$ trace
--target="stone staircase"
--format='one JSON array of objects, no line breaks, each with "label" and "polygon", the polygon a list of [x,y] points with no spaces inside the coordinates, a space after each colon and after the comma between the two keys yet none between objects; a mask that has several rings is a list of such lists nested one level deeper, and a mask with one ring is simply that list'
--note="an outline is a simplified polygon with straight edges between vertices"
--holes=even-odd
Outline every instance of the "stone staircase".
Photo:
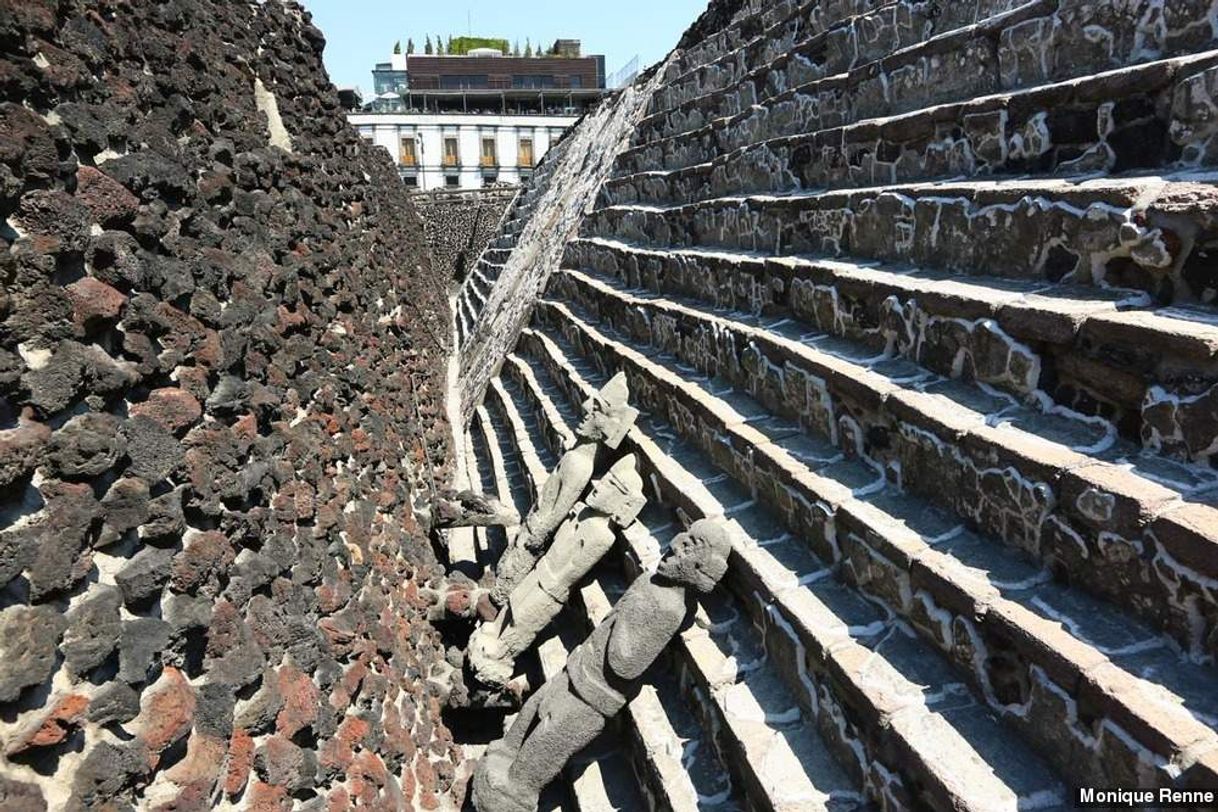
[{"label": "stone staircase", "polygon": [[581,400],[621,370],[643,415],[623,446],[638,457],[652,504],[581,593],[577,608],[587,625],[600,621],[626,582],[648,568],[683,524],[706,516],[730,519],[735,543],[729,574],[629,709],[616,736],[638,766],[638,790],[652,809],[1066,809],[1074,786],[1218,786],[1218,262],[1218,174],[1218,6],[1201,0],[1112,2],[985,0],[968,2],[747,2],[728,26],[670,58],[644,115],[476,413],[487,442],[474,445],[522,508],[571,437]]},{"label": "stone staircase", "polygon": [[520,236],[537,206],[538,201],[548,190],[551,177],[569,146],[569,142],[561,141],[554,147],[554,154],[539,166],[530,185],[517,195],[504,215],[501,227],[471,270],[468,279],[462,284],[454,305],[458,341],[463,343],[472,335],[474,327],[486,306],[491,290],[500,277],[508,258],[519,242]]}]

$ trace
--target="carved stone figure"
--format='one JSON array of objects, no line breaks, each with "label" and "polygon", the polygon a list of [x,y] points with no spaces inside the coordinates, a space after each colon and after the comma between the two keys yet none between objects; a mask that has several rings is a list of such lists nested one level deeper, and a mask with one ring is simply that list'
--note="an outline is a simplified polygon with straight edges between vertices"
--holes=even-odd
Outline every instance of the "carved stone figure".
[{"label": "carved stone figure", "polygon": [[615,450],[637,419],[638,411],[627,404],[629,392],[624,374],[620,373],[584,403],[585,417],[575,432],[579,439],[576,446],[565,453],[540,490],[537,500],[516,537],[505,551],[496,568],[496,582],[490,596],[497,606],[504,605],[514,588],[532,569],[537,559],[546,548],[559,525],[567,516],[586,488],[593,472],[598,443]]},{"label": "carved stone figure", "polygon": [[568,518],[558,530],[551,545],[527,576],[512,591],[506,607],[493,622],[481,625],[469,641],[469,662],[477,679],[487,685],[504,686],[511,677],[516,658],[530,647],[537,636],[562,609],[571,590],[611,548],[615,538],[613,526],[625,528],[633,523],[644,505],[643,482],[636,469],[636,457],[627,454],[594,484],[585,503],[577,503]]},{"label": "carved stone figure", "polygon": [[512,506],[506,505],[493,497],[472,491],[445,490],[439,493],[433,503],[434,526],[438,529],[467,527],[513,526],[519,524],[520,520],[519,512]]},{"label": "carved stone figure", "polygon": [[700,520],[676,538],[654,574],[635,581],[604,621],[570,656],[565,669],[530,698],[506,736],[489,747],[474,776],[473,797],[478,812],[535,812],[540,791],[559,774],[570,759],[602,732],[608,720],[621,710],[635,691],[637,681],[685,623],[692,606],[692,592],[709,593],[726,572],[731,541],[726,526],[715,520]]}]

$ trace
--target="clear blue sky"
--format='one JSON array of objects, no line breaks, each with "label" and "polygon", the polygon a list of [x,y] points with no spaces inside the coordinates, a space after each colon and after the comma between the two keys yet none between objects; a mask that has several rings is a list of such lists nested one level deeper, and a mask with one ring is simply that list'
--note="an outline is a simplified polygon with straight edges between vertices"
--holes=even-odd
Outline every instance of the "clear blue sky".
[{"label": "clear blue sky", "polygon": [[519,39],[522,50],[526,38],[549,45],[557,38],[582,39],[585,54],[605,54],[607,72],[615,72],[636,54],[641,57],[643,68],[663,58],[707,5],[707,0],[462,0],[301,0],[326,36],[325,64],[335,85],[359,85],[367,94],[371,87],[371,70],[375,62],[387,60],[396,40],[414,39],[420,54],[425,36],[463,35],[471,29],[474,35]]}]

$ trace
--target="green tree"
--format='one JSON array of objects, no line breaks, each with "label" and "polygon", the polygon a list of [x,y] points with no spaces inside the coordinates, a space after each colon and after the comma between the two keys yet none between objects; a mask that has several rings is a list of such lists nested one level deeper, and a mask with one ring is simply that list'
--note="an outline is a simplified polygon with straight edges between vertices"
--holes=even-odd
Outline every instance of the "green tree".
[{"label": "green tree", "polygon": [[437,35],[436,42],[436,46],[435,50],[437,55],[444,55],[446,52],[444,48],[444,42],[441,36]]},{"label": "green tree", "polygon": [[424,53],[427,55],[434,55],[434,49],[429,34],[425,40]]},{"label": "green tree", "polygon": [[526,38],[526,45],[524,53],[525,58],[533,56],[533,50],[530,39]]},{"label": "green tree", "polygon": [[395,44],[393,50],[393,54],[398,55],[402,54],[402,47],[399,39]]},{"label": "green tree", "polygon": [[453,45],[453,38],[450,34],[447,39],[446,48],[446,53],[451,55],[455,53]]},{"label": "green tree", "polygon": [[512,52],[512,55],[516,57],[521,57],[521,51],[518,38],[517,40],[516,38]]},{"label": "green tree", "polygon": [[406,49],[406,54],[410,55],[415,53],[415,45],[412,38],[408,38]]}]

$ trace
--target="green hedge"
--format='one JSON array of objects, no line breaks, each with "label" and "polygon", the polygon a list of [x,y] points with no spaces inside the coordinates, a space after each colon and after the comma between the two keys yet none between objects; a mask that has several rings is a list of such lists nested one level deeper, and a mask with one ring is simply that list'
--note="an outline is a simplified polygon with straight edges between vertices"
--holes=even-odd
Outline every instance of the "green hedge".
[{"label": "green hedge", "polygon": [[491,48],[498,49],[502,53],[507,54],[511,52],[507,39],[480,37],[463,36],[451,39],[451,49],[447,52],[451,55],[465,55],[471,50],[481,48]]}]

